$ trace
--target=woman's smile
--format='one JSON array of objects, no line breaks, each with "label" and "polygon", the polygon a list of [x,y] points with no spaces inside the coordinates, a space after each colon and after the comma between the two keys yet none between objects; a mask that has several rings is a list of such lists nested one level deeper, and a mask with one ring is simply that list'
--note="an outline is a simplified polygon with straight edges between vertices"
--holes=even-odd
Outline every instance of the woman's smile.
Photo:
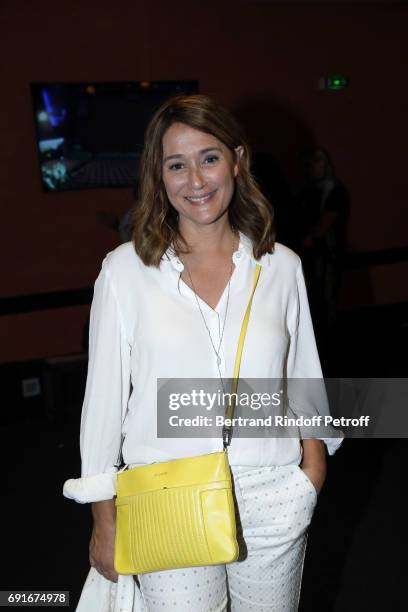
[{"label": "woman's smile", "polygon": [[214,190],[205,194],[194,196],[185,196],[185,199],[189,202],[193,204],[205,204],[209,202],[213,197],[217,191],[217,189]]}]

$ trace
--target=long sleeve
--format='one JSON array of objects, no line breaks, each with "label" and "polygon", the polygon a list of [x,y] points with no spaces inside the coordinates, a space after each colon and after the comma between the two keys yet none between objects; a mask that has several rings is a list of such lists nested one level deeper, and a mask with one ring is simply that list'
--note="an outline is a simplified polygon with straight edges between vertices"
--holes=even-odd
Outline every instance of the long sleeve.
[{"label": "long sleeve", "polygon": [[[288,394],[290,410],[297,416],[308,418],[315,416],[328,417],[330,413],[327,396],[317,349],[301,263],[300,262],[296,274],[296,293],[289,321],[290,343],[287,362]],[[320,424],[312,427],[300,427],[301,437],[308,438],[314,437],[324,441],[330,454],[334,454],[344,438],[342,432],[329,425]]]},{"label": "long sleeve", "polygon": [[115,493],[116,463],[120,445],[122,423],[126,412],[130,389],[130,348],[113,283],[109,271],[108,259],[104,260],[100,274],[96,282],[91,310],[88,372],[85,395],[82,411],[80,438],[80,445],[82,465],[81,478],[68,480],[64,486],[64,495],[81,503],[111,499]]}]

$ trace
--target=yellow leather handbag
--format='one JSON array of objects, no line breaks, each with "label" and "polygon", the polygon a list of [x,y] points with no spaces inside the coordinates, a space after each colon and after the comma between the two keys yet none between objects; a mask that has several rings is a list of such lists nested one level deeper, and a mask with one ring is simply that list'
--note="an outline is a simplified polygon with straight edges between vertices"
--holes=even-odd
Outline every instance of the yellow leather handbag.
[{"label": "yellow leather handbag", "polygon": [[[237,542],[232,480],[227,450],[232,438],[232,427],[223,427],[223,451],[137,467],[117,473],[116,487],[116,532],[114,565],[118,574],[138,574],[187,567],[214,565],[234,562],[238,557],[239,551]],[[232,387],[232,401],[226,412],[226,418],[233,418],[242,352],[254,294],[262,268],[257,264],[252,291],[241,328],[234,368]]]}]

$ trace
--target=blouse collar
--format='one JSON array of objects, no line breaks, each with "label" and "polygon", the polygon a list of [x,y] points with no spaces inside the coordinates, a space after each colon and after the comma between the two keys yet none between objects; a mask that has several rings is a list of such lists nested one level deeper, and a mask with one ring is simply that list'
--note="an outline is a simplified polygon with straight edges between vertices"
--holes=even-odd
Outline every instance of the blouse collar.
[{"label": "blouse collar", "polygon": [[[259,264],[263,266],[269,266],[269,258],[267,253],[258,260],[255,259],[251,240],[241,232],[239,232],[239,244],[237,249],[232,256],[233,263],[236,264],[241,260],[242,256],[247,257],[252,260],[255,264]],[[176,269],[179,273],[184,270],[184,266],[175,251],[173,246],[171,245],[166,251],[162,257],[162,263],[171,263],[172,267]]]}]

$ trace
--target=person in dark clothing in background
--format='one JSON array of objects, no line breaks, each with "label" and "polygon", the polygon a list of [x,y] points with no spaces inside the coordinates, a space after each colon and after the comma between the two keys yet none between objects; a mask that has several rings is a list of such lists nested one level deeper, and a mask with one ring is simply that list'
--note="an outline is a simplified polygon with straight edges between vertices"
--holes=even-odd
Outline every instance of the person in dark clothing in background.
[{"label": "person in dark clothing in background", "polygon": [[300,163],[304,184],[297,198],[299,253],[302,259],[307,285],[312,316],[321,357],[327,354],[329,337],[334,325],[336,316],[336,302],[340,286],[346,243],[346,228],[350,207],[350,195],[344,185],[336,178],[329,156],[326,151],[320,148],[310,148],[303,151],[300,157]]}]

